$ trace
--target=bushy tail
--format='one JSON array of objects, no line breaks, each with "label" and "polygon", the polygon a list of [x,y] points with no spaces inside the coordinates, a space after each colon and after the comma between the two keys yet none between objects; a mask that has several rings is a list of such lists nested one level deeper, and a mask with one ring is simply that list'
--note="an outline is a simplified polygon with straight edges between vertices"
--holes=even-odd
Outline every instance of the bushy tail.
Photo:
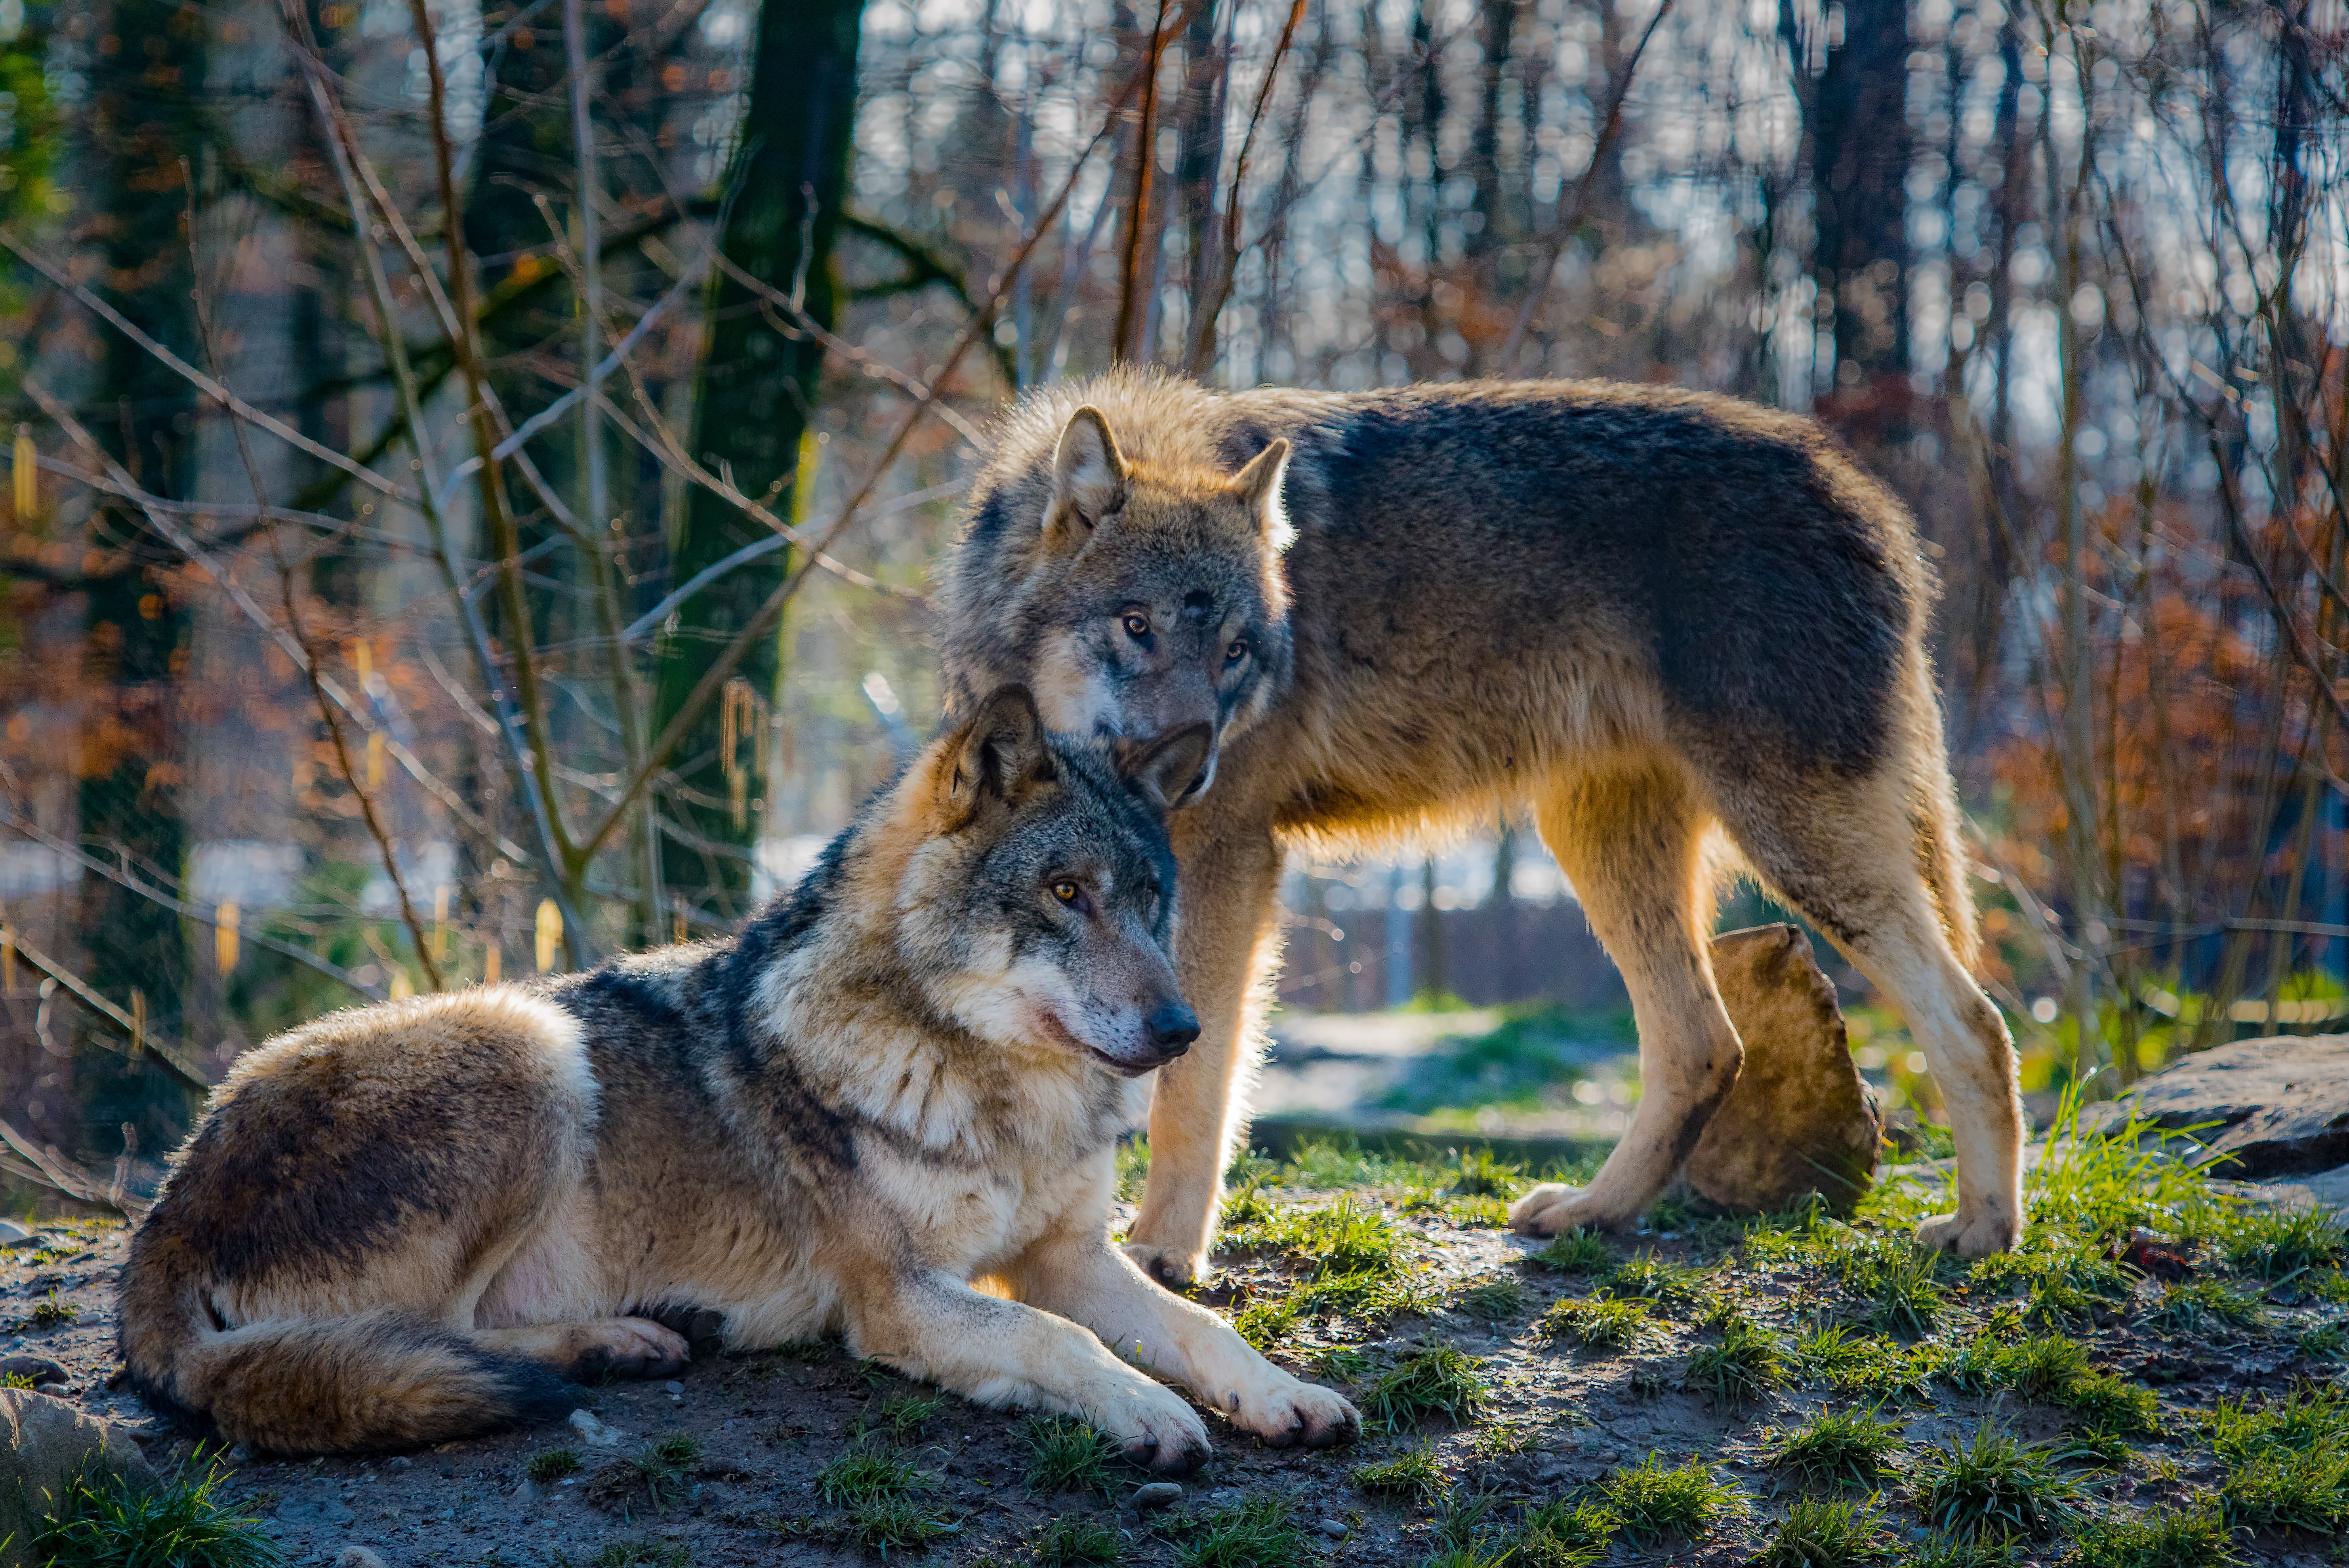
[{"label": "bushy tail", "polygon": [[261,1452],[305,1453],[414,1448],[562,1417],[571,1408],[561,1376],[539,1363],[487,1352],[465,1337],[409,1312],[380,1310],[332,1318],[264,1320],[228,1329],[216,1328],[191,1280],[161,1301],[137,1302],[126,1292],[121,1324],[123,1348],[132,1385],[150,1403],[186,1425],[216,1428],[222,1438]]}]

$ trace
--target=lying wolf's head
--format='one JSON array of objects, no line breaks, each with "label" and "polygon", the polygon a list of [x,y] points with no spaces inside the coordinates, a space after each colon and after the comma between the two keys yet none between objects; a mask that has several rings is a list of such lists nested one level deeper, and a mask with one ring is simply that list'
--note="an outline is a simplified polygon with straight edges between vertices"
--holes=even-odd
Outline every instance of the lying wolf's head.
[{"label": "lying wolf's head", "polygon": [[1152,744],[1112,749],[1104,742],[1050,737],[1029,691],[1017,686],[997,691],[957,730],[929,746],[893,793],[895,826],[917,835],[895,888],[899,942],[937,1003],[979,1036],[1023,1050],[1042,1043],[1135,1076],[1182,1054],[1199,1033],[1198,1021],[1183,1001],[1170,960],[1176,870],[1164,827],[1164,810],[1200,771],[1210,740],[1205,724],[1189,727]]},{"label": "lying wolf's head", "polygon": [[1176,804],[1203,794],[1212,781],[1219,742],[1258,718],[1287,681],[1291,650],[1280,556],[1290,534],[1280,495],[1289,444],[1276,439],[1236,471],[1153,462],[1127,455],[1101,409],[1088,404],[1068,416],[1045,457],[1032,438],[983,484],[971,528],[958,548],[948,589],[947,665],[967,696],[998,680],[1029,684],[1048,727],[1059,733],[1148,742],[1202,723],[1211,735],[1206,763]]}]

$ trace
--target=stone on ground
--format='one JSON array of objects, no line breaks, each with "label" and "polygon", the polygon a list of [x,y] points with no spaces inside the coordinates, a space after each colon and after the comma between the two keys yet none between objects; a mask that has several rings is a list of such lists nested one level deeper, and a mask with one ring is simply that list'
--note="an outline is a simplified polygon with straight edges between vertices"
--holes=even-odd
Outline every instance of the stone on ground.
[{"label": "stone on ground", "polygon": [[2132,1110],[2158,1127],[2173,1130],[2200,1128],[2194,1134],[2219,1158],[2212,1173],[2239,1180],[2305,1176],[2349,1168],[2349,1034],[2261,1038],[2234,1043],[2189,1056],[2106,1103],[2086,1107],[2080,1117],[2084,1132],[2118,1126]]},{"label": "stone on ground", "polygon": [[1744,1057],[1737,1081],[1691,1152],[1680,1176],[1684,1189],[1705,1206],[1732,1212],[1779,1210],[1815,1192],[1843,1208],[1866,1192],[1876,1166],[1881,1126],[1879,1110],[1852,1060],[1833,985],[1818,968],[1806,935],[1792,925],[1775,924],[1722,935],[1713,942],[1712,966],[1726,1011],[1744,1044]]},{"label": "stone on ground", "polygon": [[118,1477],[143,1489],[158,1483],[156,1472],[129,1438],[62,1399],[22,1388],[0,1388],[0,1568],[31,1568],[31,1543],[73,1483],[84,1480],[94,1481]]}]

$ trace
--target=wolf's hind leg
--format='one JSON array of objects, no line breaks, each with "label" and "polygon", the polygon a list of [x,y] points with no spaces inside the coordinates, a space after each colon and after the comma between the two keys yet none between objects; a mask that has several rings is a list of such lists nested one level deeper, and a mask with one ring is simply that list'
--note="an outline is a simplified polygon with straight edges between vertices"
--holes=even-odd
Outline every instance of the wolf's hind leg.
[{"label": "wolf's hind leg", "polygon": [[1223,1168],[1247,1116],[1246,1092],[1253,1072],[1255,992],[1260,977],[1277,960],[1276,896],[1281,855],[1268,825],[1193,817],[1214,810],[1208,802],[1177,817],[1174,826],[1179,865],[1177,963],[1183,993],[1200,1021],[1202,1033],[1185,1055],[1158,1070],[1149,1121],[1151,1163],[1143,1203],[1129,1233],[1127,1254],[1157,1280],[1175,1287],[1207,1275]]},{"label": "wolf's hind leg", "polygon": [[[1961,961],[1959,945],[1970,945],[1971,914],[1943,784],[1906,789],[1891,776],[1807,794],[1796,805],[1729,801],[1723,808],[1739,846],[1777,896],[1823,929],[1865,975],[1899,1005],[1947,1105],[1958,1158],[1958,1210],[1920,1225],[1919,1241],[1977,1258],[2013,1246],[2021,1222],[2021,1119],[2014,1049],[2003,1021]],[[1930,766],[1946,772],[1937,754],[1917,763],[1911,775]]]},{"label": "wolf's hind leg", "polygon": [[1546,1235],[1581,1226],[1620,1227],[1634,1222],[1668,1182],[1736,1079],[1743,1051],[1712,981],[1706,935],[1713,900],[1702,862],[1702,841],[1711,817],[1678,763],[1660,758],[1570,776],[1536,804],[1537,823],[1579,898],[1588,920],[1622,974],[1632,1002],[1639,1035],[1641,1097],[1628,1131],[1587,1189],[1545,1183],[1524,1195],[1510,1209],[1511,1224],[1525,1234]]},{"label": "wolf's hind leg", "polygon": [[655,1377],[673,1373],[688,1365],[688,1348],[683,1337],[659,1324],[642,1318],[618,1317],[590,1322],[549,1324],[471,1331],[471,1338],[479,1347],[495,1354],[521,1356],[547,1366],[574,1383],[594,1384],[614,1376]]}]

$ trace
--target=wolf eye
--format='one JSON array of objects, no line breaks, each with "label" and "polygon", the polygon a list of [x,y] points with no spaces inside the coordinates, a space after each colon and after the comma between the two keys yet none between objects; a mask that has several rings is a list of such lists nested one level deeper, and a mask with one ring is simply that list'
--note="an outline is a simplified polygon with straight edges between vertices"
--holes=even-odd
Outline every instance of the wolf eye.
[{"label": "wolf eye", "polygon": [[1129,635],[1138,640],[1147,637],[1151,629],[1149,619],[1140,613],[1130,612],[1123,617],[1123,625]]},{"label": "wolf eye", "polygon": [[1081,889],[1073,880],[1061,879],[1051,885],[1051,892],[1056,898],[1064,904],[1074,905],[1081,896]]},{"label": "wolf eye", "polygon": [[1236,639],[1227,645],[1226,651],[1226,662],[1227,666],[1236,665],[1247,658],[1250,650],[1247,642],[1244,639]]}]

